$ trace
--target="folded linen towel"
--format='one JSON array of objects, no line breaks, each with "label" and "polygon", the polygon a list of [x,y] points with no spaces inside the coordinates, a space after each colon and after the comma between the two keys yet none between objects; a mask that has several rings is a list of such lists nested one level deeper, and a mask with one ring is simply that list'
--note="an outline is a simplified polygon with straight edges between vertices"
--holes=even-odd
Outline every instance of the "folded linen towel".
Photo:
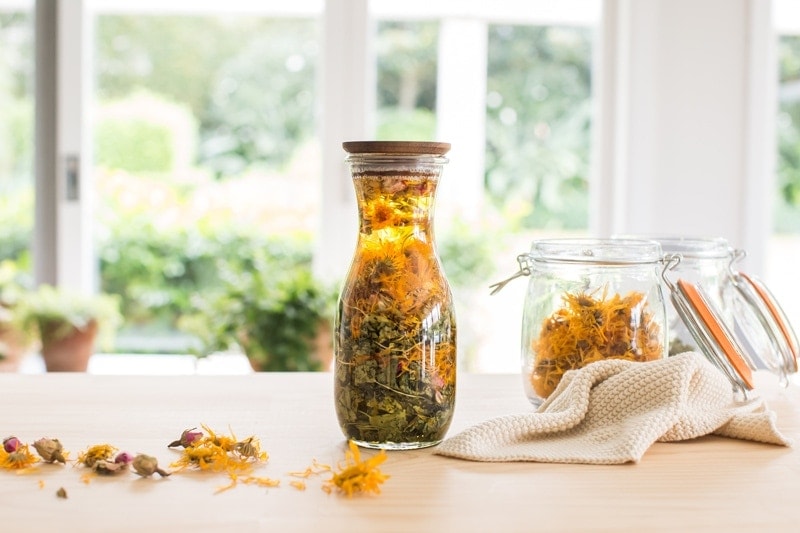
[{"label": "folded linen towel", "polygon": [[557,388],[535,413],[512,415],[486,421],[444,441],[434,450],[437,454],[478,461],[524,461],[601,464],[618,464],[638,461],[655,441],[680,441],[710,434],[787,446],[792,443],[777,430],[776,417],[760,398],[738,403],[734,401],[730,381],[701,354],[688,352],[667,359],[646,363],[612,360],[600,361],[564,374]]}]

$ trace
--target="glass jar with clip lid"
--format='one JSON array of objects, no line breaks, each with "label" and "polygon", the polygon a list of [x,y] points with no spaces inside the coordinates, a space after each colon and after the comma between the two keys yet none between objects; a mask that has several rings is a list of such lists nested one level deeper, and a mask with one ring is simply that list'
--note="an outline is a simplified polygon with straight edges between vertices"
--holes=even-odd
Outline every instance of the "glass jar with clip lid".
[{"label": "glass jar with clip lid", "polygon": [[[680,265],[683,260],[681,254],[665,255],[665,266],[661,276],[669,292],[673,308],[693,338],[700,351],[728,377],[734,389],[744,395],[755,387],[753,371],[764,369],[776,375],[784,386],[789,384],[789,376],[798,370],[797,338],[778,302],[761,281],[734,269],[733,264],[743,257],[743,252],[731,249],[721,299],[700,282],[694,281],[682,275]],[[670,272],[677,277],[674,281],[669,277]]]},{"label": "glass jar with clip lid", "polygon": [[667,355],[665,305],[659,276],[662,255],[660,245],[654,241],[630,239],[567,239],[539,239],[532,243],[531,251],[517,257],[520,269],[514,276],[494,286],[496,292],[512,279],[522,276],[529,277],[523,312],[521,343],[523,387],[528,399],[535,405],[539,405],[556,389],[564,373],[604,359],[621,359],[643,362],[659,359]]}]

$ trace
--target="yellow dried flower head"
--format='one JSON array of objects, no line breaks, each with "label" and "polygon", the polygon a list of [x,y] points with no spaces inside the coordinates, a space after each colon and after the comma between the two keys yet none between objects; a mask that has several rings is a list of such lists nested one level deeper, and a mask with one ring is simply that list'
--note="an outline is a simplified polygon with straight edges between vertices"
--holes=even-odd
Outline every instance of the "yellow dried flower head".
[{"label": "yellow dried flower head", "polygon": [[260,443],[254,436],[239,442],[234,435],[225,435],[219,434],[206,426],[202,426],[208,435],[196,438],[181,452],[181,457],[170,466],[182,469],[193,467],[202,470],[210,470],[216,472],[225,472],[230,474],[249,472],[255,463],[268,461],[268,454],[260,449]]},{"label": "yellow dried flower head", "polygon": [[90,468],[93,468],[98,461],[109,461],[117,450],[118,449],[108,444],[99,444],[88,447],[85,451],[80,453],[77,459],[78,463]]},{"label": "yellow dried flower head", "polygon": [[23,470],[34,465],[38,460],[29,450],[28,445],[19,443],[11,453],[7,452],[4,448],[0,448],[0,468],[11,470]]},{"label": "yellow dried flower head", "polygon": [[329,493],[335,488],[349,497],[357,493],[380,493],[380,486],[389,476],[382,473],[378,466],[388,458],[384,449],[369,459],[361,461],[360,452],[357,445],[351,440],[349,444],[349,450],[345,455],[345,465],[339,467],[339,471],[333,474],[332,478],[322,488]]}]

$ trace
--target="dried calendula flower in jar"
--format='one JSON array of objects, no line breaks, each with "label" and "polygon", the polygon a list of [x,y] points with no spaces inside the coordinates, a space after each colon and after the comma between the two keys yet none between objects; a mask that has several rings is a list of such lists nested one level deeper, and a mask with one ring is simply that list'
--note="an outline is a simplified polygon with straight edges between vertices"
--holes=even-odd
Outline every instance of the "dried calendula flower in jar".
[{"label": "dried calendula flower in jar", "polygon": [[66,461],[62,445],[58,439],[42,438],[33,443],[34,448],[43,460],[48,463],[59,462],[65,465]]},{"label": "dried calendula flower in jar", "polygon": [[495,285],[495,292],[512,280],[524,276],[529,277],[524,303],[521,337],[523,385],[527,398],[538,407],[555,391],[565,373],[604,359],[621,359],[639,362],[651,361],[667,356],[665,306],[661,275],[663,267],[661,249],[658,242],[638,239],[600,239],[565,238],[535,240],[529,253],[518,255],[519,270],[509,278]]},{"label": "dried calendula flower in jar", "polygon": [[586,293],[563,295],[564,306],[545,319],[539,335],[533,342],[532,350],[535,355],[530,380],[534,391],[545,399],[553,392],[566,371],[581,368],[592,362],[608,359],[621,359],[639,362],[653,361],[663,357],[663,341],[661,329],[645,306],[645,294],[633,291],[624,296],[618,295],[597,297]]}]

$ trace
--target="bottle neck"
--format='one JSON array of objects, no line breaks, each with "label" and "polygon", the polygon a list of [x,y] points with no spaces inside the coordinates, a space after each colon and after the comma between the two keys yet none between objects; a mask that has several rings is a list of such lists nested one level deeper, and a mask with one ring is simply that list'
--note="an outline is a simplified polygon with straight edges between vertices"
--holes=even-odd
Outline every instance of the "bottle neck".
[{"label": "bottle neck", "polygon": [[377,232],[386,233],[429,233],[432,227],[436,187],[438,183],[438,175],[381,176],[377,175],[362,175],[353,177],[359,216],[359,230],[361,235],[370,235]]}]

